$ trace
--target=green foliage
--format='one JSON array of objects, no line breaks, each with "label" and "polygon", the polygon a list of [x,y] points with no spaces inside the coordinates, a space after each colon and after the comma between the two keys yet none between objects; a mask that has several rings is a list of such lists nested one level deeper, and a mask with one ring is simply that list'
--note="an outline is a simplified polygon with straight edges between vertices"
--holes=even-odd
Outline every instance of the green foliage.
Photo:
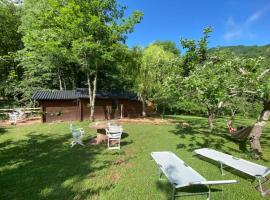
[{"label": "green foliage", "polygon": [[20,24],[21,11],[21,7],[14,5],[11,1],[5,0],[0,0],[0,25],[1,29],[0,34],[0,83],[1,81],[0,88],[0,97],[12,100],[18,99],[20,94],[19,89],[19,82],[22,77],[22,68],[16,65],[19,63],[16,60],[15,55],[18,50],[22,48],[23,45],[21,39],[21,34],[17,32],[18,27]]},{"label": "green foliage", "polygon": [[186,49],[186,52],[184,56],[183,57],[183,76],[189,76],[190,71],[191,71],[195,68],[197,64],[201,64],[207,59],[208,45],[209,34],[212,32],[212,28],[210,27],[208,27],[203,30],[204,36],[196,42],[195,40],[191,39],[185,39],[181,38],[180,42],[183,48]]},{"label": "green foliage", "polygon": [[172,107],[175,112],[174,114],[186,114],[200,116],[205,116],[206,112],[207,114],[207,109],[206,107],[201,105],[196,99],[193,99],[181,98],[181,101],[177,101],[177,102],[172,104]]},{"label": "green foliage", "polygon": [[270,68],[263,65],[263,58],[259,57],[257,58],[251,58],[249,59],[239,58],[238,63],[239,61],[240,67],[235,69],[235,74],[237,74],[236,79],[236,85],[231,91],[231,93],[238,95],[244,96],[247,98],[255,100],[261,102],[264,106],[264,110],[270,109],[265,105],[270,103]]},{"label": "green foliage", "polygon": [[168,94],[169,81],[171,74],[178,70],[179,62],[179,57],[174,53],[170,51],[166,51],[162,46],[154,43],[144,49],[136,48],[133,49],[133,54],[136,58],[133,63],[136,68],[136,72],[134,73],[135,85],[135,90],[139,95],[143,101],[149,100],[154,102],[159,105],[168,105],[173,98],[169,92]]},{"label": "green foliage", "polygon": [[265,59],[262,64],[267,67],[268,66],[269,68],[270,62],[270,45],[260,46],[246,46],[241,45],[237,46],[233,46],[221,47],[212,48],[211,51],[218,50],[225,50],[233,53],[237,56],[243,57],[246,58],[253,58],[264,57]]},{"label": "green foliage", "polygon": [[56,88],[63,89],[69,89],[86,85],[86,77],[96,76],[99,70],[101,71],[101,82],[106,79],[106,71],[109,66],[116,67],[117,65],[119,54],[125,53],[123,43],[127,37],[127,34],[133,31],[134,25],[140,21],[142,17],[141,13],[136,10],[131,17],[123,18],[125,7],[120,6],[115,0],[110,0],[102,1],[98,0],[90,1],[77,1],[73,0],[64,2],[59,0],[54,0],[46,1],[42,0],[36,1],[30,0],[26,0],[24,4],[24,13],[22,19],[22,23],[20,30],[24,35],[23,40],[26,47],[19,53],[21,64],[24,68],[24,80],[21,84],[26,89],[23,92],[25,100],[29,100],[33,92],[38,89],[52,89]]},{"label": "green foliage", "polygon": [[226,47],[214,48],[210,50],[211,52],[223,50],[232,52],[237,58],[234,63],[235,67],[233,67],[234,73],[235,86],[231,88],[230,93],[239,97],[236,99],[243,99],[235,104],[239,105],[239,109],[243,111],[241,104],[248,106],[245,106],[254,109],[248,109],[250,115],[254,116],[258,116],[261,110],[267,108],[264,108],[264,104],[270,103],[270,92],[269,88],[270,78],[269,68],[270,64],[270,45],[264,46],[238,46]]},{"label": "green foliage", "polygon": [[199,102],[207,106],[207,108],[213,109],[217,108],[219,103],[223,101],[227,98],[227,88],[229,88],[232,83],[230,79],[225,79],[225,77],[230,77],[230,70],[229,72],[231,66],[226,63],[226,59],[224,59],[224,55],[220,54],[213,56],[205,61],[203,65],[200,65],[190,72],[190,76],[184,79],[184,84],[187,86],[191,96],[195,95]]},{"label": "green foliage", "polygon": [[196,42],[195,40],[181,39],[181,43],[183,48],[187,49],[186,53],[182,59],[182,63],[183,73],[179,74],[175,74],[174,82],[172,82],[172,87],[178,92],[179,100],[184,102],[189,101],[205,107],[207,111],[209,120],[209,125],[212,129],[214,119],[223,102],[228,98],[228,87],[229,89],[234,82],[230,79],[232,71],[232,63],[227,54],[221,51],[219,51],[212,53],[208,51],[208,43],[209,35],[212,31],[212,27],[204,28],[203,34],[204,33],[203,37]]},{"label": "green foliage", "polygon": [[181,55],[180,54],[180,49],[177,47],[175,42],[171,41],[162,41],[158,40],[153,43],[153,44],[161,47],[166,51],[170,52],[176,55],[177,56]]},{"label": "green foliage", "polygon": [[258,117],[258,113],[260,113],[262,109],[262,107],[261,102],[257,101],[254,99],[247,98],[243,96],[232,96],[226,101],[223,107],[222,113],[220,113],[227,116],[231,116],[233,118],[237,115],[243,116],[246,117],[251,117],[255,118]]},{"label": "green foliage", "polygon": [[[190,113],[204,113],[208,110],[216,114],[230,113],[231,109],[243,114],[255,114],[262,106],[258,103],[269,102],[270,90],[269,70],[270,58],[270,45],[245,47],[245,46],[208,48],[209,37],[212,30],[211,26],[203,30],[204,35],[200,40],[181,39],[180,43],[186,52],[181,55],[176,43],[169,41],[156,41],[145,48],[135,47],[130,49],[124,44],[128,34],[134,31],[134,26],[142,20],[142,13],[135,11],[129,16],[125,18],[125,7],[119,4],[114,0],[95,0],[91,1],[75,0],[66,1],[56,0],[25,0],[22,5],[16,6],[11,1],[1,0],[0,7],[1,27],[6,27],[0,34],[0,98],[7,99],[33,105],[31,98],[34,91],[44,89],[73,89],[77,87],[85,87],[89,84],[87,78],[91,79],[90,86],[94,84],[94,77],[98,77],[97,82],[98,89],[109,90],[135,90],[144,101],[149,100],[155,103],[160,111],[166,109],[177,111],[186,111]],[[253,110],[246,108],[251,106]]]}]

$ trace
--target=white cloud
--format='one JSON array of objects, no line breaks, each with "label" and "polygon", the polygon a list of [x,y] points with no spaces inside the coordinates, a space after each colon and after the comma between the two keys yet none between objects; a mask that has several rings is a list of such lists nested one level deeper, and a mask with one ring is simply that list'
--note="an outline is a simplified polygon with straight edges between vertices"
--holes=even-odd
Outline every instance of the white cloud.
[{"label": "white cloud", "polygon": [[270,4],[268,5],[262,9],[260,10],[258,10],[248,17],[245,23],[246,23],[248,24],[256,21],[263,17],[263,16],[270,8]]},{"label": "white cloud", "polygon": [[242,34],[242,31],[240,30],[232,30],[230,31],[225,33],[224,35],[224,39],[228,41],[232,40],[233,39],[241,38]]},{"label": "white cloud", "polygon": [[226,27],[227,31],[225,32],[224,37],[225,40],[229,41],[233,39],[237,39],[242,37],[244,30],[242,26],[236,22],[235,21],[233,17],[231,16],[227,19],[226,23]]},{"label": "white cloud", "polygon": [[224,35],[223,36],[225,40],[230,41],[235,39],[244,38],[250,38],[255,37],[255,34],[251,33],[250,28],[252,24],[261,19],[266,12],[270,9],[270,4],[265,7],[264,8],[253,13],[242,22],[236,22],[232,16],[229,17],[226,22],[226,31]]},{"label": "white cloud", "polygon": [[254,13],[246,20],[246,23],[250,23],[256,21],[260,19],[263,13],[264,12],[259,11]]}]

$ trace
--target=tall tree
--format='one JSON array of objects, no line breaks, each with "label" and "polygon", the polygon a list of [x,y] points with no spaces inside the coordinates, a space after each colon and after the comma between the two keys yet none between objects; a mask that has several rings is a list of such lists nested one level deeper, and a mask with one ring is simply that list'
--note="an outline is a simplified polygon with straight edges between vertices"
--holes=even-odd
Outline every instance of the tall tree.
[{"label": "tall tree", "polygon": [[143,108],[142,115],[146,117],[146,101],[149,100],[154,102],[159,105],[162,105],[165,109],[165,106],[168,102],[170,95],[166,91],[167,81],[170,75],[174,72],[178,65],[179,57],[173,53],[169,51],[165,51],[160,45],[153,44],[144,49],[138,48],[134,48],[134,58],[136,58],[136,64],[132,66],[137,66],[137,67],[134,79],[135,79],[135,90],[139,95],[141,99],[143,104]]},{"label": "tall tree", "polygon": [[223,52],[216,52],[208,57],[203,64],[197,64],[191,72],[189,76],[183,79],[184,96],[188,99],[194,99],[199,104],[203,106],[207,109],[208,121],[209,127],[212,129],[214,126],[213,122],[218,112],[222,107],[225,101],[229,99],[229,92],[228,88],[232,87],[234,83],[231,79],[232,67],[231,62],[232,63],[231,59],[228,59],[228,56],[224,55]]},{"label": "tall tree", "polygon": [[[135,24],[140,22],[143,14],[137,11],[133,13],[132,17],[124,18],[124,13],[125,7],[119,6],[115,0],[108,0],[104,1],[96,0],[89,2],[82,1],[80,5],[80,9],[77,10],[74,23],[79,36],[78,38],[74,38],[72,45],[74,54],[82,66],[83,70],[87,75],[87,81],[89,93],[90,107],[90,120],[94,121],[94,114],[95,98],[97,87],[97,79],[99,70],[109,62],[113,62],[118,54],[118,52],[122,50],[122,46],[126,39],[128,33],[132,32]],[[74,18],[74,14],[72,12],[69,18]],[[77,18],[79,14],[80,18]]]},{"label": "tall tree", "polygon": [[[208,43],[209,35],[212,31],[212,27],[204,28],[203,34],[204,33],[203,37],[197,41],[188,39],[181,39],[181,44],[184,49],[187,49],[183,57],[182,66],[183,64],[183,70],[181,75],[178,74],[178,78],[175,78],[175,80],[183,79],[179,81],[181,81],[183,85],[179,89],[179,93],[180,99],[183,98],[187,100],[191,100],[203,105],[207,108],[208,120],[209,127],[212,129],[214,119],[221,102],[226,98],[226,84],[224,84],[224,77],[226,74],[225,62],[224,55],[220,52],[219,55],[211,55],[208,50]],[[176,82],[175,84],[180,84]]]},{"label": "tall tree", "polygon": [[236,76],[236,81],[234,87],[230,88],[232,95],[236,95],[254,99],[260,102],[262,106],[262,110],[258,117],[257,122],[255,123],[250,136],[251,140],[251,147],[255,156],[259,157],[262,151],[261,149],[260,140],[262,134],[262,130],[266,123],[270,118],[270,69],[268,65],[268,67],[263,64],[263,58],[259,57],[259,58],[252,59],[238,58],[239,68],[234,68]]},{"label": "tall tree", "polygon": [[[128,33],[132,32],[135,24],[141,22],[142,14],[137,11],[133,13],[132,17],[124,18],[124,13],[125,7],[121,6],[114,0],[107,0],[79,1],[71,0],[67,1],[53,0],[48,1],[40,0],[38,2],[31,0],[25,1],[25,14],[23,18],[23,24],[21,29],[24,33],[24,41],[26,47],[23,54],[26,59],[25,63],[32,65],[31,58],[38,62],[48,66],[45,75],[53,72],[58,79],[60,88],[64,88],[63,75],[63,71],[67,68],[63,67],[63,62],[59,62],[59,60],[67,61],[64,64],[70,63],[66,66],[79,66],[79,70],[85,74],[89,91],[90,115],[90,119],[93,120],[94,114],[95,97],[97,88],[97,78],[101,69],[109,65],[108,63],[113,62],[121,51]],[[36,54],[33,58],[33,54]]]},{"label": "tall tree", "polygon": [[180,50],[177,46],[175,42],[171,41],[164,41],[158,40],[156,41],[152,44],[162,47],[165,51],[170,52],[176,55],[177,56],[181,55],[180,54]]},{"label": "tall tree", "polygon": [[19,66],[15,56],[16,52],[23,47],[21,40],[22,35],[17,31],[20,24],[21,10],[21,6],[15,5],[12,1],[4,0],[0,0],[0,29],[1,27],[0,36],[0,83],[1,81],[0,88],[0,96],[10,99],[19,98],[20,93],[19,88],[19,81],[21,80],[23,71],[21,67]]},{"label": "tall tree", "polygon": [[187,77],[192,70],[197,66],[204,63],[207,60],[208,56],[208,45],[209,41],[208,40],[210,36],[210,33],[213,31],[211,27],[208,27],[203,30],[203,37],[197,41],[192,39],[187,39],[181,38],[181,40],[180,42],[183,48],[186,49],[186,52],[183,57],[183,76]]},{"label": "tall tree", "polygon": [[22,24],[19,29],[23,36],[24,48],[18,54],[21,66],[23,66],[24,72],[24,78],[21,83],[21,87],[23,90],[23,101],[27,102],[31,101],[31,97],[34,91],[41,89],[64,89],[71,85],[69,82],[70,77],[74,74],[75,69],[78,65],[74,64],[74,60],[70,51],[71,51],[70,32],[61,29],[62,25],[56,20],[58,15],[60,15],[60,11],[58,8],[59,4],[55,1],[48,1],[42,0],[36,1],[30,0],[26,0],[23,5],[23,9]]}]

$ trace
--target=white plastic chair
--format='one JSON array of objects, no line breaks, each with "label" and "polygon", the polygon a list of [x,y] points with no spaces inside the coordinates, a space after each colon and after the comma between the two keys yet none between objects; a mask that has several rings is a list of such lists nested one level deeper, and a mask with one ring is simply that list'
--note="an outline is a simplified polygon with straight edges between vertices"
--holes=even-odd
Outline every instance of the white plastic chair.
[{"label": "white plastic chair", "polygon": [[18,117],[16,113],[14,112],[10,113],[8,113],[9,117],[9,122],[12,124],[16,125],[17,123]]},{"label": "white plastic chair", "polygon": [[73,139],[73,141],[71,143],[71,147],[72,147],[77,144],[81,144],[79,145],[84,146],[83,141],[82,143],[82,138],[84,134],[84,132],[83,128],[73,128],[75,127],[71,124],[70,123],[70,128]]},{"label": "white plastic chair", "polygon": [[8,113],[9,117],[9,122],[12,124],[16,125],[18,121],[22,121],[26,118],[25,114],[26,113],[21,110],[23,109],[15,109],[12,113]]},{"label": "white plastic chair", "polygon": [[123,131],[122,126],[114,125],[108,125],[107,129],[106,130],[106,134],[108,138],[107,143],[108,148],[109,150],[112,149],[120,149],[121,137]]}]

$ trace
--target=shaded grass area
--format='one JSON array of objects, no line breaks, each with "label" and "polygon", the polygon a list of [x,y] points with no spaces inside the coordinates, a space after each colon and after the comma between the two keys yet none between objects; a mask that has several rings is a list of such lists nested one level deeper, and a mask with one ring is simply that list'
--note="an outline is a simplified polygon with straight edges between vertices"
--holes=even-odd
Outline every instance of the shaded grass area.
[{"label": "shaded grass area", "polygon": [[[208,129],[206,118],[185,116],[174,116],[175,123],[164,125],[136,124],[124,124],[125,133],[122,142],[122,147],[120,151],[108,151],[105,145],[92,146],[88,144],[91,137],[95,135],[95,130],[90,129],[87,122],[76,123],[77,126],[84,128],[86,133],[84,139],[85,147],[77,146],[70,148],[71,137],[68,123],[52,124],[35,124],[27,126],[0,128],[0,199],[14,199],[18,200],[29,199],[70,199],[74,200],[89,199],[116,199],[170,199],[172,190],[167,180],[158,181],[158,168],[150,158],[151,151],[173,151],[183,160],[209,180],[235,179],[240,180],[240,184],[217,186],[213,187],[212,199],[244,199],[263,199],[255,189],[256,183],[251,179],[230,169],[226,170],[226,176],[221,176],[217,164],[193,156],[193,150],[198,148],[209,147],[246,159],[250,159],[247,153],[248,147],[244,150],[239,147],[239,143],[229,138],[226,132],[226,124],[224,119],[218,119],[216,129],[211,133]],[[268,123],[262,138],[263,159],[254,162],[270,167],[270,139],[269,135],[270,127]],[[246,125],[255,121],[251,119],[236,119],[236,125]],[[199,190],[204,191],[204,187],[197,188],[185,188],[183,192],[190,192]],[[206,196],[196,196],[194,197],[187,197],[184,199],[206,199]],[[180,127],[182,122],[187,122],[190,126],[185,128]]]}]

